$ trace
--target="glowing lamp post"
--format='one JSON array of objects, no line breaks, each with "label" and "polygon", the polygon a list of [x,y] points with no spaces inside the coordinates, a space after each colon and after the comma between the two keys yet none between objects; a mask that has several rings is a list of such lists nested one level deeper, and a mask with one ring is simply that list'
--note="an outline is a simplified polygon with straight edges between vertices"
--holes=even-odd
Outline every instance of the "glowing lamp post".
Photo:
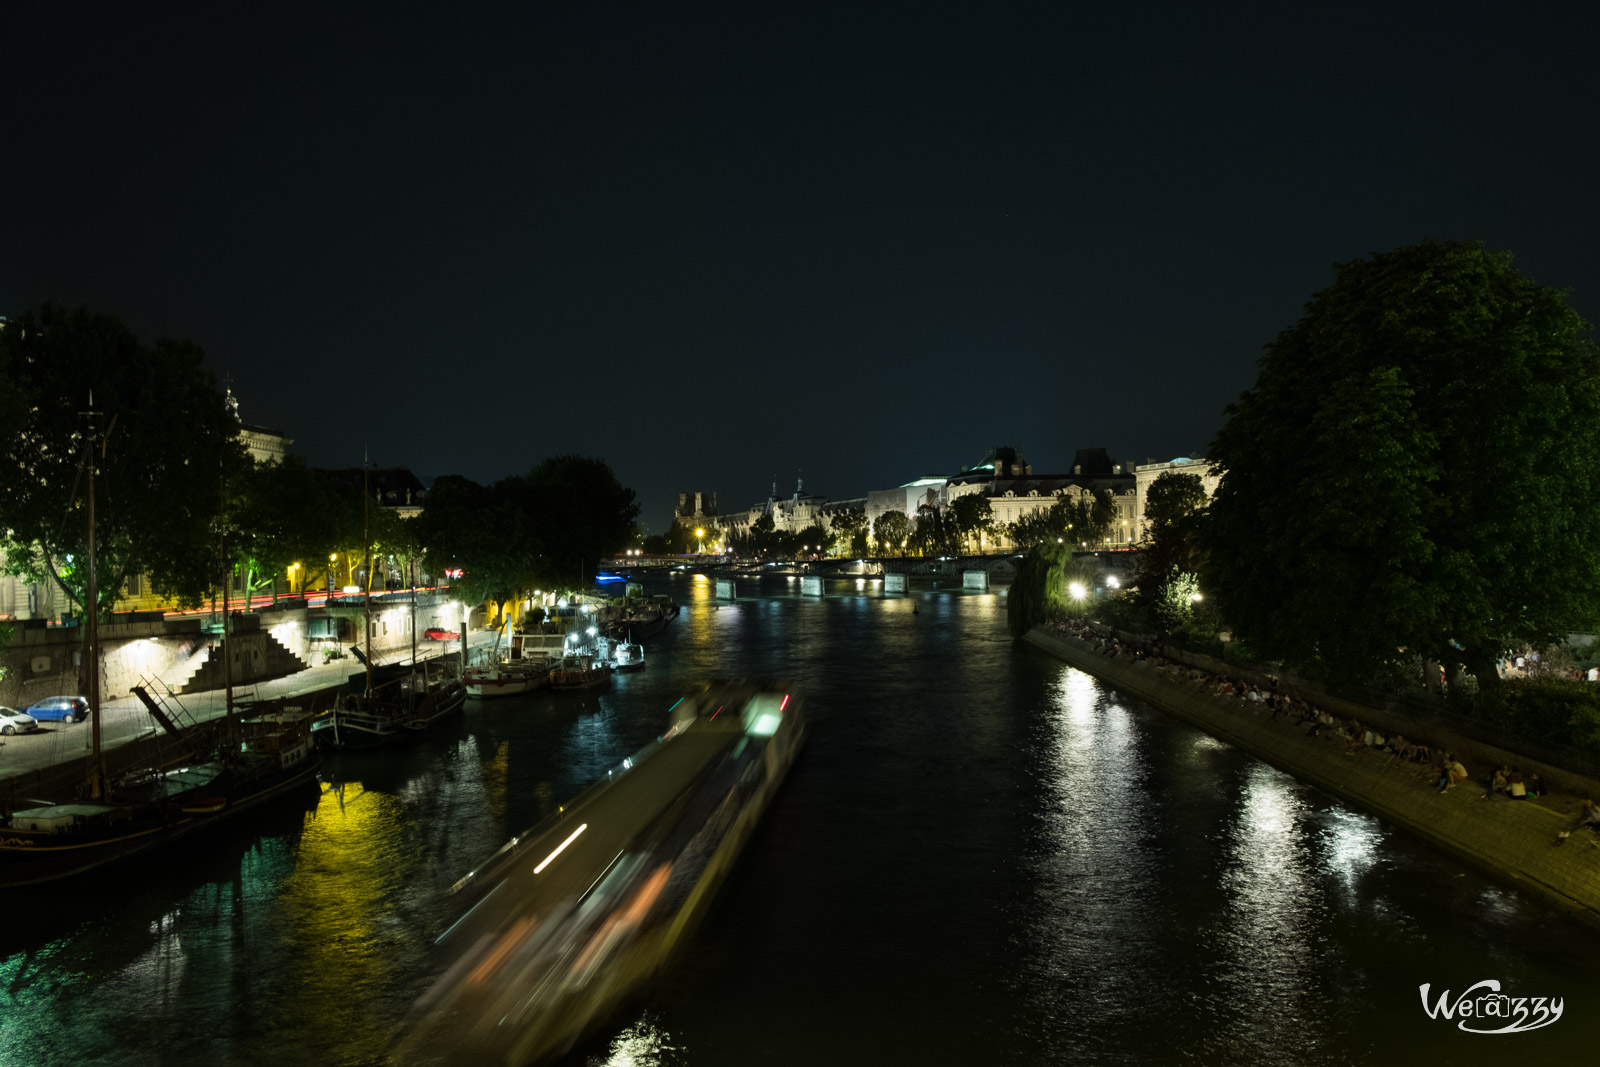
[{"label": "glowing lamp post", "polygon": [[697,528],[695,532],[698,542],[698,550],[697,554],[703,555],[703,540],[705,532],[703,528]]}]

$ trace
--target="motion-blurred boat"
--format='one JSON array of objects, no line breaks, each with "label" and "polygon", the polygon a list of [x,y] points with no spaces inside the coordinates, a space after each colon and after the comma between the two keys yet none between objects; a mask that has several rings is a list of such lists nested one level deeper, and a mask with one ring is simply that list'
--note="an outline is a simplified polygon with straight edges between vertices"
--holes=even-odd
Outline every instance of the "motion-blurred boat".
[{"label": "motion-blurred boat", "polygon": [[461,916],[437,941],[447,955],[443,976],[419,1002],[397,1054],[400,1062],[527,1064],[558,1056],[608,1018],[624,999],[664,965],[708,910],[714,894],[794,761],[806,733],[798,699],[783,683],[726,683],[713,685],[673,706],[671,729],[543,823],[517,836],[453,887]]}]

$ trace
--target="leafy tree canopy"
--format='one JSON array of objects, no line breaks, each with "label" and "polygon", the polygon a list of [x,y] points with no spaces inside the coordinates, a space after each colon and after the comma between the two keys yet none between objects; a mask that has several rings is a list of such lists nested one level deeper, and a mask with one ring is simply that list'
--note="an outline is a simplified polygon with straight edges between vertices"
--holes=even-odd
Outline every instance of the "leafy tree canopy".
[{"label": "leafy tree canopy", "polygon": [[858,556],[867,554],[870,550],[868,524],[864,511],[847,510],[833,514],[830,518],[830,529],[827,547],[830,551],[837,547],[841,552]]},{"label": "leafy tree canopy", "polygon": [[627,545],[640,509],[633,491],[621,485],[608,465],[599,459],[576,455],[563,455],[544,460],[529,472],[527,481],[542,549],[540,561],[540,582],[547,587],[567,587],[570,581],[582,590],[592,584],[601,560],[608,560]]},{"label": "leafy tree canopy", "polygon": [[108,609],[129,577],[148,572],[155,590],[189,606],[200,602],[217,576],[224,472],[243,470],[248,462],[233,420],[196,344],[164,339],[147,346],[113,316],[46,304],[8,324],[0,333],[0,405],[14,408],[0,459],[0,548],[12,573],[58,582],[80,606],[86,598],[87,569],[72,562],[84,559],[87,535],[82,411],[88,410],[91,390],[98,417],[100,448],[95,452],[98,589],[102,610]]},{"label": "leafy tree canopy", "polygon": [[1194,474],[1167,471],[1152,482],[1146,494],[1144,513],[1146,544],[1140,558],[1140,589],[1156,597],[1174,573],[1194,574],[1199,568],[1198,531],[1208,501],[1202,480]]},{"label": "leafy tree canopy", "polygon": [[1237,632],[1265,655],[1361,677],[1403,649],[1443,663],[1466,663],[1486,686],[1494,684],[1493,656],[1509,642],[1539,644],[1595,619],[1600,561],[1600,361],[1585,324],[1559,291],[1539,285],[1514,270],[1510,256],[1472,243],[1425,243],[1338,266],[1334,285],[1312,297],[1302,318],[1266,347],[1256,384],[1234,406],[1209,455],[1224,473],[1202,529],[1203,584]]},{"label": "leafy tree canopy", "polygon": [[905,513],[896,509],[892,509],[881,514],[872,522],[872,536],[879,546],[880,553],[903,555],[911,530],[910,520]]},{"label": "leafy tree canopy", "polygon": [[970,540],[976,550],[982,538],[988,537],[992,539],[998,528],[990,501],[984,493],[970,493],[958,497],[950,505],[945,525],[953,529],[954,539],[958,546]]}]

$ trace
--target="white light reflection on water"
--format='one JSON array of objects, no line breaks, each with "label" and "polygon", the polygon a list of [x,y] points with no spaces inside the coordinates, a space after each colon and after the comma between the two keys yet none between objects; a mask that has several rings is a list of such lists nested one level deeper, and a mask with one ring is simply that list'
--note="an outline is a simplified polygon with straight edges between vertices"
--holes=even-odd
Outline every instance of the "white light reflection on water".
[{"label": "white light reflection on water", "polygon": [[1339,885],[1343,907],[1354,908],[1359,905],[1361,880],[1376,866],[1383,837],[1377,818],[1340,807],[1334,807],[1322,815],[1325,825],[1321,838],[1320,854],[1324,865]]},{"label": "white light reflection on water", "polygon": [[[1230,1058],[1258,1056],[1263,1049],[1290,1053],[1303,1041],[1309,1050],[1317,1043],[1304,1027],[1284,1033],[1282,1018],[1314,1016],[1321,977],[1318,937],[1324,904],[1317,887],[1308,824],[1314,814],[1297,783],[1270,766],[1252,761],[1244,766],[1220,884],[1227,901],[1208,937],[1216,955],[1215,973],[1202,996],[1207,1013],[1229,1024],[1205,1038],[1206,1053]],[[1275,1006],[1271,1013],[1250,1010],[1265,1003]]]},{"label": "white light reflection on water", "polygon": [[639,1018],[615,1035],[604,1055],[590,1055],[585,1060],[586,1067],[657,1067],[667,1062],[670,1055],[678,1050],[672,1044],[671,1034],[659,1025],[653,1012],[644,1011]]},{"label": "white light reflection on water", "polygon": [[1070,669],[1062,673],[1052,706],[1041,710],[1042,799],[1041,854],[1034,861],[1038,907],[1032,914],[1025,960],[1027,994],[1040,1021],[1039,1031],[1052,1057],[1101,1059],[1117,1051],[1109,1034],[1129,1024],[1161,982],[1158,935],[1162,924],[1160,897],[1149,890],[1157,883],[1152,839],[1157,815],[1132,786],[1144,772],[1140,730],[1130,713],[1105,694],[1091,676]]}]

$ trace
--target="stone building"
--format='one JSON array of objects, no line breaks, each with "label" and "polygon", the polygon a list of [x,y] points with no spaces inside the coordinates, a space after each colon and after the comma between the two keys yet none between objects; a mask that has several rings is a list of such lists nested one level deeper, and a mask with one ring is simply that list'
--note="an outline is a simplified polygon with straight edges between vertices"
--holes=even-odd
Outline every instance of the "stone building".
[{"label": "stone building", "polygon": [[1220,482],[1220,473],[1204,458],[1179,457],[1160,463],[1152,459],[1134,468],[1136,484],[1135,540],[1142,543],[1146,538],[1144,523],[1144,503],[1150,486],[1162,475],[1168,473],[1192,474],[1200,477],[1207,499],[1213,497]]}]

